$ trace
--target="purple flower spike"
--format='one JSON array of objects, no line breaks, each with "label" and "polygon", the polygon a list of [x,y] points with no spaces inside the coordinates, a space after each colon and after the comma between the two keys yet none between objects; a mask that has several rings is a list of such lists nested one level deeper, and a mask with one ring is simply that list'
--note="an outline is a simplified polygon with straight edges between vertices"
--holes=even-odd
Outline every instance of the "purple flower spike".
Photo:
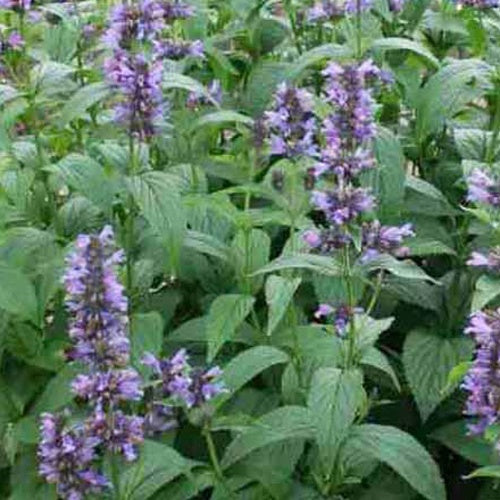
[{"label": "purple flower spike", "polygon": [[491,206],[496,208],[500,207],[500,182],[490,174],[476,167],[467,178],[468,190],[467,200]]},{"label": "purple flower spike", "polygon": [[391,254],[396,257],[404,257],[408,255],[409,249],[403,245],[404,239],[415,236],[411,224],[405,224],[399,227],[395,226],[382,226],[378,220],[376,220],[368,224],[363,224],[363,235],[362,240],[364,252],[362,257],[362,261],[367,261],[383,253]]},{"label": "purple flower spike", "polygon": [[478,252],[473,252],[470,258],[467,262],[468,265],[474,267],[482,267],[486,268],[490,271],[496,273],[500,273],[500,247],[495,247],[491,249],[487,255],[482,254]]},{"label": "purple flower spike", "polygon": [[469,425],[470,433],[476,435],[482,434],[488,426],[498,421],[500,413],[500,385],[498,377],[500,366],[500,309],[495,311],[478,312],[471,316],[466,333],[471,334],[476,342],[476,354],[473,366],[469,371],[462,386],[469,394],[465,411],[467,415],[478,418],[475,422]]}]

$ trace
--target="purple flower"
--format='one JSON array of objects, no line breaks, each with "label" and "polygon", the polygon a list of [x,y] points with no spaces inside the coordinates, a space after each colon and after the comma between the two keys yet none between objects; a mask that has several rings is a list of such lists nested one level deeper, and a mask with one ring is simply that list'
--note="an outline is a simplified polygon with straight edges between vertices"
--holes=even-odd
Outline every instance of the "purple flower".
[{"label": "purple flower", "polygon": [[389,7],[391,11],[396,12],[400,12],[403,8],[406,1],[407,0],[389,0]]},{"label": "purple flower", "polygon": [[92,468],[92,463],[96,457],[96,448],[100,443],[99,439],[87,436],[80,427],[72,428],[65,427],[63,418],[45,412],[41,417],[41,425],[40,429],[41,439],[38,449],[39,473],[48,483],[56,484],[58,495],[62,498],[70,500],[77,500],[85,498],[88,494],[101,494],[110,484],[106,479]]},{"label": "purple flower", "polygon": [[474,7],[479,9],[483,9],[494,8],[499,6],[499,1],[497,0],[459,0],[458,3],[460,5]]},{"label": "purple flower", "polygon": [[476,345],[476,353],[474,362],[463,383],[463,388],[469,392],[465,412],[469,416],[477,417],[477,421],[469,425],[469,433],[477,435],[482,434],[488,426],[498,421],[500,409],[500,381],[498,377],[500,365],[500,309],[496,311],[478,312],[471,316],[468,327],[464,332],[473,335]]},{"label": "purple flower", "polygon": [[486,267],[489,271],[498,273],[500,270],[500,247],[495,247],[491,249],[487,255],[482,254],[478,252],[473,252],[470,258],[467,262],[468,265],[474,267]]},{"label": "purple flower", "polygon": [[126,315],[128,306],[123,287],[119,282],[116,275],[116,265],[122,261],[123,253],[115,249],[112,229],[107,225],[99,235],[80,235],[77,239],[75,251],[71,253],[67,259],[67,269],[64,276],[64,282],[66,289],[66,304],[70,317],[69,334],[75,345],[70,353],[70,358],[84,362],[94,368],[124,366],[129,362],[129,341],[127,335],[128,320]]},{"label": "purple flower", "polygon": [[170,1],[162,1],[161,4],[164,19],[168,22],[170,22],[181,19],[186,19],[193,16],[194,12],[194,7],[188,4],[178,0],[172,0]]},{"label": "purple flower", "polygon": [[154,53],[157,58],[164,58],[176,60],[189,56],[200,58],[204,58],[204,43],[198,40],[191,42],[191,41],[167,39],[155,42]]},{"label": "purple flower", "polygon": [[316,120],[313,113],[313,96],[305,90],[282,83],[275,94],[273,109],[265,113],[265,125],[270,133],[271,153],[291,158],[302,155],[314,156],[317,150],[314,140],[316,129]]},{"label": "purple flower", "polygon": [[467,199],[470,201],[481,203],[495,207],[500,207],[500,184],[498,180],[479,168],[475,168],[467,178],[468,190],[468,194]]},{"label": "purple flower", "polygon": [[373,0],[347,0],[345,4],[345,9],[346,13],[350,13],[350,14],[359,12],[363,12],[369,10],[372,6]]},{"label": "purple flower", "polygon": [[207,88],[207,91],[209,98],[205,95],[200,93],[195,92],[191,92],[188,96],[186,103],[186,106],[191,109],[194,109],[201,105],[206,104],[214,104],[220,105],[222,102],[223,91],[219,80],[214,80],[210,82]]},{"label": "purple flower", "polygon": [[304,241],[312,248],[317,248],[321,243],[321,236],[319,232],[313,230],[309,230],[304,233],[303,236]]},{"label": "purple flower", "polygon": [[143,54],[130,54],[122,50],[117,50],[112,57],[107,59],[104,66],[106,77],[111,86],[122,96],[115,108],[115,120],[126,125],[132,134],[136,135],[141,139],[151,137],[164,117],[166,109],[163,98],[161,86],[163,70],[161,61],[149,62]]},{"label": "purple flower", "polygon": [[121,401],[134,400],[140,400],[143,395],[140,378],[138,374],[135,370],[129,368],[121,370],[112,370],[104,372],[98,372],[88,375],[78,375],[74,380],[72,384],[72,389],[77,396],[83,399],[106,407],[111,404],[116,404]]},{"label": "purple flower", "polygon": [[175,429],[178,425],[173,406],[164,403],[154,401],[148,405],[144,420],[145,433],[149,436]]},{"label": "purple flower", "polygon": [[0,8],[9,9],[11,9],[18,12],[23,12],[29,10],[31,7],[32,1],[30,0],[0,0]]},{"label": "purple flower", "polygon": [[403,246],[404,239],[415,235],[411,224],[405,224],[401,226],[384,226],[377,220],[363,226],[362,241],[364,253],[363,252],[362,261],[367,261],[383,253],[390,254],[397,257],[404,257],[408,255],[409,251],[408,247]]},{"label": "purple flower", "polygon": [[312,22],[323,21],[329,19],[335,19],[341,17],[344,13],[344,8],[337,3],[340,3],[336,0],[322,0],[314,5],[314,6],[307,11],[307,21]]},{"label": "purple flower", "polygon": [[137,457],[137,446],[143,442],[143,418],[133,415],[125,415],[122,411],[104,412],[101,408],[97,407],[93,414],[87,420],[85,426],[89,435],[94,436],[100,441],[101,445],[111,452],[123,455],[127,461],[134,461]]},{"label": "purple flower", "polygon": [[353,308],[343,304],[334,307],[328,304],[320,304],[314,315],[316,319],[328,318],[331,319],[335,327],[336,332],[340,337],[344,337],[348,326],[355,314],[363,313],[363,309],[359,308]]},{"label": "purple flower", "polygon": [[23,38],[20,33],[16,32],[12,32],[8,37],[7,41],[7,45],[13,50],[19,50],[23,48],[25,44],[25,42]]},{"label": "purple flower", "polygon": [[154,0],[142,0],[138,2],[130,4],[121,4],[114,7],[111,13],[110,20],[110,26],[103,36],[103,40],[106,45],[113,49],[129,49],[134,42],[151,41],[156,38],[165,26],[164,19],[164,12],[160,4]]}]

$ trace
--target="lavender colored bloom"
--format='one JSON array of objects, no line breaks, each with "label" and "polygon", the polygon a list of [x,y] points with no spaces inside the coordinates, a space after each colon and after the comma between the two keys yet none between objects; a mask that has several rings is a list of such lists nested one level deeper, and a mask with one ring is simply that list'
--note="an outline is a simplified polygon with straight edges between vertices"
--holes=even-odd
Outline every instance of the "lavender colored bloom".
[{"label": "lavender colored bloom", "polygon": [[316,319],[320,319],[324,318],[331,319],[335,328],[337,335],[344,337],[346,333],[347,329],[355,314],[358,314],[364,311],[360,308],[353,308],[343,304],[334,307],[328,304],[320,304],[320,305],[314,315]]},{"label": "lavender colored bloom", "polygon": [[168,22],[170,22],[181,19],[186,19],[194,15],[194,7],[184,2],[177,0],[169,1],[162,1],[161,4],[164,19]]},{"label": "lavender colored bloom", "polygon": [[181,40],[165,39],[154,43],[154,53],[157,58],[165,58],[175,60],[181,59],[188,56],[199,58],[204,58],[204,45],[200,40],[192,41],[194,42]]},{"label": "lavender colored bloom", "polygon": [[335,19],[341,17],[344,13],[344,8],[340,6],[338,0],[322,0],[314,5],[314,6],[307,11],[307,21],[312,22],[323,21],[329,19]]},{"label": "lavender colored bloom", "polygon": [[16,32],[12,32],[8,37],[7,42],[8,47],[13,50],[19,50],[23,48],[25,44],[25,42],[23,38],[20,33]]},{"label": "lavender colored bloom", "polygon": [[347,0],[345,4],[345,11],[350,14],[360,12],[364,12],[370,10],[373,4],[373,0]]},{"label": "lavender colored bloom", "polygon": [[9,9],[11,9],[15,11],[20,12],[28,11],[31,7],[32,1],[30,0],[0,0],[0,8]]},{"label": "lavender colored bloom", "polygon": [[135,370],[129,368],[121,370],[112,370],[104,372],[98,372],[88,375],[79,374],[72,383],[72,388],[75,394],[81,398],[90,401],[101,406],[106,406],[116,404],[121,401],[134,400],[140,400],[143,395],[140,378],[138,374]]},{"label": "lavender colored bloom", "polygon": [[125,366],[129,359],[129,341],[127,335],[128,320],[126,315],[128,304],[123,288],[116,276],[116,265],[122,261],[123,253],[115,249],[112,229],[107,225],[99,235],[82,235],[78,237],[75,251],[71,253],[67,259],[68,266],[64,278],[67,296],[66,305],[71,316],[69,334],[75,345],[69,358],[82,361],[93,367],[106,367]]},{"label": "lavender colored bloom", "polygon": [[405,224],[401,226],[384,226],[377,220],[363,226],[363,234],[362,236],[363,252],[362,260],[367,261],[383,253],[387,253],[397,257],[404,257],[408,255],[409,251],[408,247],[403,246],[404,239],[415,235],[411,224]]},{"label": "lavender colored bloom", "polygon": [[275,94],[273,109],[265,113],[265,125],[270,133],[271,153],[291,158],[296,156],[305,155],[312,156],[316,154],[316,147],[314,141],[316,129],[316,120],[313,113],[313,96],[305,90],[282,83]]},{"label": "lavender colored bloom", "polygon": [[99,439],[85,435],[82,428],[65,428],[63,418],[47,413],[41,415],[41,425],[40,429],[41,439],[38,449],[39,473],[48,483],[56,484],[58,494],[61,498],[71,500],[80,500],[90,494],[98,494],[103,492],[105,488],[110,486],[109,482],[91,466],[96,457],[96,448],[100,443]]},{"label": "lavender colored bloom", "polygon": [[195,92],[191,92],[188,96],[186,103],[186,106],[191,109],[194,109],[201,105],[214,103],[220,105],[222,102],[223,91],[219,80],[214,80],[209,83],[207,90],[208,96]]},{"label": "lavender colored bloom", "polygon": [[319,232],[313,230],[309,230],[304,233],[303,236],[304,241],[312,248],[318,248],[321,243],[321,236]]},{"label": "lavender colored bloom", "polygon": [[457,2],[459,5],[473,7],[480,9],[485,9],[498,7],[500,3],[498,0],[460,0]]},{"label": "lavender colored bloom", "polygon": [[495,207],[500,207],[500,184],[498,180],[489,174],[479,168],[475,168],[467,178],[468,190],[468,194],[467,199],[470,201],[481,203]]},{"label": "lavender colored bloom", "polygon": [[324,212],[327,219],[331,224],[338,226],[344,225],[352,221],[363,213],[371,211],[375,206],[375,199],[365,188],[356,188],[350,185],[345,186],[339,186],[327,192],[321,192],[317,191],[313,192],[313,202],[318,208]]},{"label": "lavender colored bloom", "polygon": [[135,41],[142,42],[147,41],[151,42],[165,26],[164,20],[163,16],[164,12],[160,4],[154,0],[142,0],[138,2],[130,4],[120,4],[114,7],[111,13],[110,20],[110,25],[103,38],[104,43],[109,47],[113,49],[128,49]]},{"label": "lavender colored bloom", "polygon": [[105,70],[107,79],[111,86],[121,94],[122,98],[117,104],[115,110],[115,119],[129,128],[130,132],[142,139],[153,136],[165,113],[165,107],[161,87],[163,68],[161,61],[150,62],[141,54],[131,54],[120,50],[115,52],[114,56],[105,60]]},{"label": "lavender colored bloom", "polygon": [[389,7],[391,11],[396,12],[400,12],[403,8],[405,4],[406,0],[389,0]]},{"label": "lavender colored bloom", "polygon": [[137,446],[143,442],[143,418],[133,415],[125,415],[122,411],[104,412],[101,408],[97,407],[94,412],[86,421],[86,429],[89,435],[94,436],[100,441],[101,445],[111,452],[123,455],[127,461],[134,461],[137,457]]},{"label": "lavender colored bloom", "polygon": [[463,386],[469,393],[465,411],[466,415],[477,417],[477,421],[469,426],[470,433],[476,435],[482,434],[488,426],[498,421],[500,410],[500,381],[498,377],[500,362],[500,309],[494,311],[478,312],[471,316],[468,327],[465,331],[468,334],[472,334],[476,343],[476,354],[474,362],[465,379]]},{"label": "lavender colored bloom", "polygon": [[500,272],[500,247],[497,246],[490,250],[487,255],[482,254],[478,252],[473,252],[470,258],[467,262],[468,265],[474,267],[483,267],[488,269],[489,271],[497,273]]},{"label": "lavender colored bloom", "polygon": [[176,428],[179,425],[175,416],[174,408],[170,405],[160,402],[153,402],[148,405],[144,420],[144,424],[145,434],[150,436],[168,431]]}]

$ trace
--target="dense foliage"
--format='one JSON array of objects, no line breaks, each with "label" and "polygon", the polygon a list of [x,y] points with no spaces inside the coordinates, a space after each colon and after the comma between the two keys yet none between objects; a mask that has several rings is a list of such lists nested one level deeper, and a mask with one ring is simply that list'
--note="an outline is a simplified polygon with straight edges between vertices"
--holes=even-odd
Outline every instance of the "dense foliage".
[{"label": "dense foliage", "polygon": [[107,498],[118,500],[264,499],[491,499],[499,497],[500,451],[500,9],[497,0],[172,0],[84,1],[0,0],[0,497],[13,500]]}]

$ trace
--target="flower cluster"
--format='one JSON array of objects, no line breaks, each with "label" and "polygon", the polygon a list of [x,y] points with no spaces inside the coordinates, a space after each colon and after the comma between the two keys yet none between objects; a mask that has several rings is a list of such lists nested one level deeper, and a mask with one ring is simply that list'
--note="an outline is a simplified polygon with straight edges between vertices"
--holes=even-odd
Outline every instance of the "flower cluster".
[{"label": "flower cluster", "polygon": [[498,421],[500,414],[500,380],[498,376],[500,365],[500,309],[495,311],[477,312],[470,319],[466,334],[472,334],[476,343],[476,354],[474,362],[465,379],[463,386],[469,393],[465,411],[466,415],[477,417],[477,421],[468,427],[471,434],[482,434],[488,426]]},{"label": "flower cluster", "polygon": [[404,257],[408,255],[409,251],[408,247],[404,246],[404,239],[415,235],[412,225],[407,223],[399,227],[395,226],[384,226],[377,220],[363,224],[362,231],[362,243],[364,250],[362,260],[366,261],[374,258],[383,253],[392,255],[396,257]]},{"label": "flower cluster", "polygon": [[153,378],[157,383],[151,399],[150,408],[145,420],[148,433],[161,432],[176,425],[174,407],[181,405],[188,409],[200,407],[217,395],[226,391],[224,384],[220,379],[222,372],[217,366],[206,370],[191,367],[188,356],[185,349],[181,349],[171,357],[159,360],[151,354],[146,354],[143,359],[143,364],[151,368],[153,373]]},{"label": "flower cluster", "polygon": [[208,95],[204,95],[197,92],[190,92],[186,101],[186,106],[190,109],[195,109],[200,105],[213,103],[219,105],[222,103],[223,91],[219,80],[214,80],[209,83],[207,90]]},{"label": "flower cluster", "polygon": [[[77,239],[74,252],[67,257],[67,268],[64,279],[67,294],[66,303],[70,316],[69,335],[74,344],[68,355],[69,360],[77,360],[86,365],[88,372],[79,375],[72,381],[72,389],[77,398],[87,403],[90,415],[74,429],[63,427],[58,416],[45,415],[41,429],[42,439],[39,450],[40,473],[47,481],[56,483],[61,495],[65,498],[81,498],[88,491],[101,488],[107,483],[89,469],[98,449],[121,454],[129,461],[137,457],[136,446],[143,441],[143,418],[133,415],[127,415],[120,409],[120,405],[129,401],[136,401],[142,398],[141,380],[137,372],[129,367],[130,352],[127,328],[128,322],[127,315],[128,303],[124,293],[124,288],[117,279],[117,265],[123,261],[123,251],[116,250],[112,228],[107,226],[97,235],[80,235]],[[61,470],[60,474],[50,473],[54,469]]]},{"label": "flower cluster", "polygon": [[359,0],[359,5],[357,0],[349,0],[345,1],[339,0],[322,0],[317,3],[307,11],[307,20],[310,22],[315,22],[329,20],[334,20],[341,17],[346,14],[355,14],[358,12],[364,12],[370,10],[374,0]]},{"label": "flower cluster", "polygon": [[104,68],[108,82],[121,97],[115,108],[115,120],[125,125],[131,134],[142,140],[152,137],[163,120],[168,109],[164,101],[161,85],[163,73],[163,59],[179,59],[189,55],[197,57],[203,57],[203,44],[199,41],[190,42],[168,38],[165,33],[171,23],[178,19],[185,19],[193,14],[193,9],[186,4],[177,1],[142,0],[129,4],[122,4],[115,6],[110,15],[109,26],[103,38],[104,43],[114,52],[104,63]]},{"label": "flower cluster", "polygon": [[0,8],[7,9],[11,9],[18,12],[22,13],[31,9],[32,0],[0,0]]},{"label": "flower cluster", "polygon": [[315,155],[317,149],[314,139],[316,128],[316,120],[313,113],[313,99],[311,94],[305,90],[282,83],[276,92],[273,109],[265,113],[265,124],[270,131],[271,153],[289,158],[303,155]]},{"label": "flower cluster", "polygon": [[467,262],[468,265],[474,267],[481,267],[486,269],[491,272],[498,273],[500,272],[500,247],[498,246],[493,248],[485,255],[479,252],[473,252],[470,258]]},{"label": "flower cluster", "polygon": [[343,304],[334,307],[329,304],[320,304],[314,315],[316,319],[320,319],[324,318],[331,319],[335,328],[337,335],[341,337],[345,336],[348,327],[356,314],[361,314],[364,310],[361,308],[353,308]]},{"label": "flower cluster", "polygon": [[467,178],[468,190],[467,200],[480,203],[496,208],[500,207],[500,181],[488,173],[476,167]]},{"label": "flower cluster", "polygon": [[0,54],[4,53],[4,52],[9,50],[18,51],[24,47],[25,43],[23,37],[17,31],[12,31],[5,40],[0,40]]},{"label": "flower cluster", "polygon": [[457,4],[464,6],[474,7],[479,9],[483,9],[494,8],[499,6],[499,1],[497,0],[458,0]]}]

